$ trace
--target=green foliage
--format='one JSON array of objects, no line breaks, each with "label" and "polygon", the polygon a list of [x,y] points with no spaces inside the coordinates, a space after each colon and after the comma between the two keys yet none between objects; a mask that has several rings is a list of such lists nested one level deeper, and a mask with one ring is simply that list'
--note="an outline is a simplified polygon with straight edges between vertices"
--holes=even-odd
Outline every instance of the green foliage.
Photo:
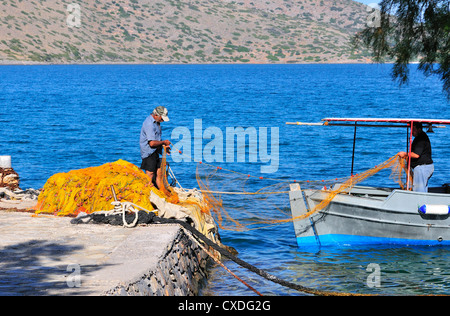
[{"label": "green foliage", "polygon": [[392,72],[393,79],[403,84],[408,83],[409,73],[409,62],[419,59],[419,68],[426,76],[437,75],[443,83],[443,89],[450,101],[450,0],[381,0],[380,5],[380,27],[368,27],[354,37],[354,43],[357,47],[365,46],[372,50],[376,61],[382,62],[386,57],[395,61]]}]

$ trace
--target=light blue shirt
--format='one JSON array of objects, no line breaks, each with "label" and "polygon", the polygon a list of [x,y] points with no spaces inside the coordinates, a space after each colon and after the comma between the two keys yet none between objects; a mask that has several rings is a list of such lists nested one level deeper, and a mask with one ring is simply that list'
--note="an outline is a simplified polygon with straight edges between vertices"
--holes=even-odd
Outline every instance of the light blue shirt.
[{"label": "light blue shirt", "polygon": [[142,126],[140,136],[140,144],[141,158],[144,159],[154,153],[158,148],[154,148],[150,147],[149,142],[153,140],[161,141],[161,137],[162,133],[160,123],[155,121],[152,115],[147,117]]}]

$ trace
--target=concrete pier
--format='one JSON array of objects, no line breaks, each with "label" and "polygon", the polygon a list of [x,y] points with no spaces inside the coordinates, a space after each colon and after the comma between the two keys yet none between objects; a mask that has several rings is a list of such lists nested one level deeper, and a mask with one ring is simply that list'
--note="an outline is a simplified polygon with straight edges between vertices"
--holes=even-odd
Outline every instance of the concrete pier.
[{"label": "concrete pier", "polygon": [[153,225],[128,228],[107,225],[81,224],[75,225],[70,223],[70,218],[42,215],[37,217],[30,213],[1,210],[0,218],[0,295],[158,295],[198,295],[199,282],[206,277],[208,257],[188,235],[177,225]]}]

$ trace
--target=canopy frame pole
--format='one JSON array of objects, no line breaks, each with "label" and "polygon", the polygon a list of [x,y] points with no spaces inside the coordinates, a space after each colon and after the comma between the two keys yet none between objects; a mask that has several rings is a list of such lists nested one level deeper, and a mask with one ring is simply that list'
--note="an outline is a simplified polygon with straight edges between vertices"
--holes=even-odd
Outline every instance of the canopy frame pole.
[{"label": "canopy frame pole", "polygon": [[355,122],[354,127],[354,131],[353,146],[352,157],[351,172],[351,176],[353,176],[354,168],[355,149],[356,143],[356,136],[357,126],[357,122]]},{"label": "canopy frame pole", "polygon": [[409,126],[408,124],[406,131],[406,152],[409,152],[409,137],[410,135]]},{"label": "canopy frame pole", "polygon": [[410,130],[409,141],[408,158],[408,162],[407,181],[407,189],[408,191],[411,190],[410,186],[411,168],[411,157],[412,145],[413,125],[413,121],[411,121],[410,124]]}]

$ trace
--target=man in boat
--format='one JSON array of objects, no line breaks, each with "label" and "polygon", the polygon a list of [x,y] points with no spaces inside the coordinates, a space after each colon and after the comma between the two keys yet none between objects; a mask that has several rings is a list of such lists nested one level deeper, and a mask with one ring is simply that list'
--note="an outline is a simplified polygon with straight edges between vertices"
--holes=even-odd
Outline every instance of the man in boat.
[{"label": "man in boat", "polygon": [[153,110],[152,114],[147,117],[142,126],[140,136],[140,149],[142,161],[141,167],[149,177],[151,185],[155,184],[159,190],[163,185],[160,153],[161,155],[163,146],[168,153],[170,153],[170,147],[171,142],[168,140],[162,140],[162,132],[160,123],[169,121],[168,110],[162,106],[158,106]]},{"label": "man in boat", "polygon": [[[411,169],[413,173],[413,191],[420,192],[428,192],[428,181],[431,177],[434,171],[434,166],[432,158],[432,153],[431,144],[427,134],[423,130],[422,122],[413,122],[413,126],[412,133],[414,137],[411,148]],[[398,156],[405,159],[409,158],[408,153],[399,151]]]}]

